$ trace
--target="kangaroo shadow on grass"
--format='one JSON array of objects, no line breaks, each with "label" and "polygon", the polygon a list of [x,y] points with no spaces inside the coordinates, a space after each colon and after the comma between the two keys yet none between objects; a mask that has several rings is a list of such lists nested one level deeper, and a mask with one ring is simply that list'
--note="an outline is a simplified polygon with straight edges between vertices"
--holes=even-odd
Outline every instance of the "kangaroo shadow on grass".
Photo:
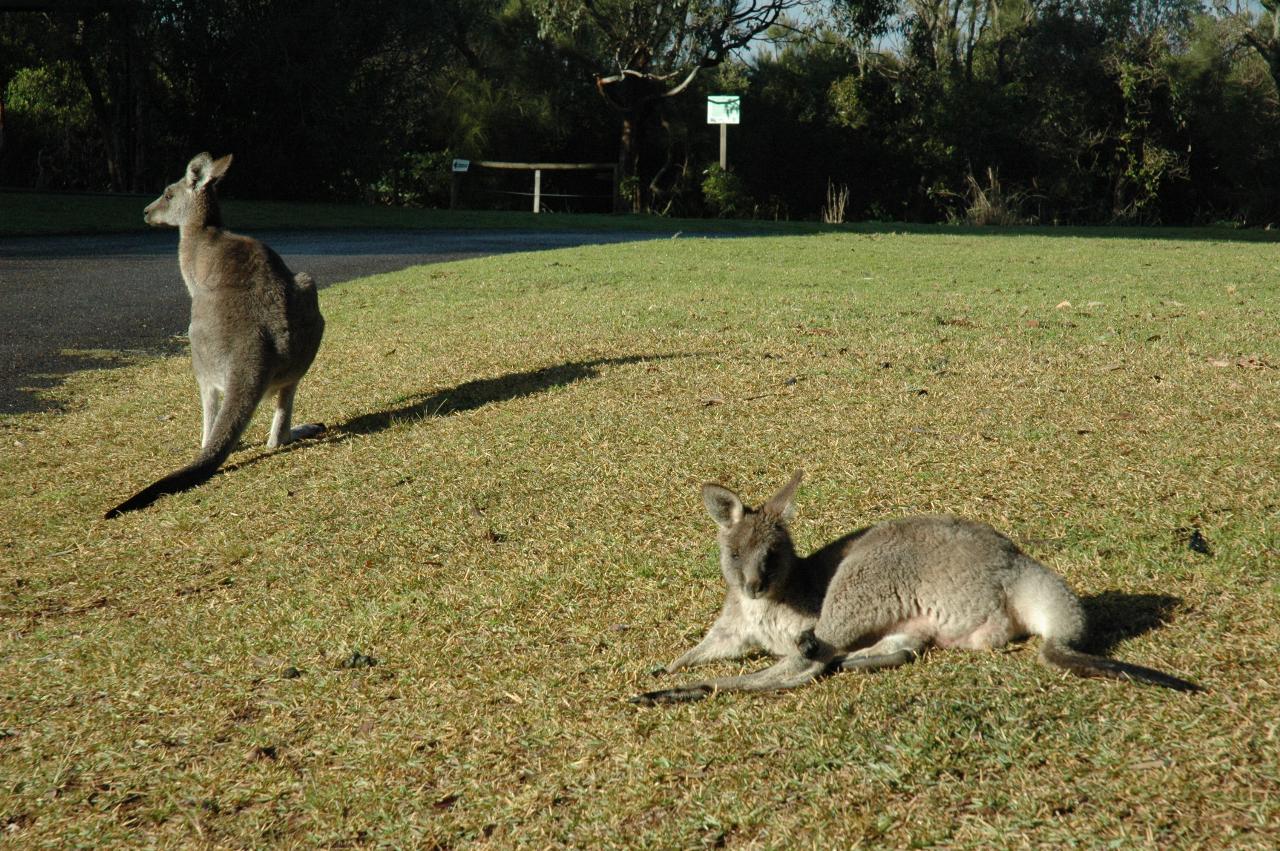
[{"label": "kangaroo shadow on grass", "polygon": [[359,415],[329,428],[334,440],[346,435],[377,433],[399,421],[448,415],[537,394],[582,380],[598,378],[603,367],[669,359],[684,355],[634,355],[621,357],[569,362],[537,369],[510,373],[496,377],[470,381],[448,389],[402,397],[397,407]]},{"label": "kangaroo shadow on grass", "polygon": [[537,369],[510,373],[492,378],[473,380],[447,389],[401,397],[394,407],[357,415],[343,422],[331,425],[321,435],[222,466],[219,471],[223,474],[248,467],[266,460],[319,445],[341,442],[353,436],[380,432],[401,421],[442,416],[477,409],[484,406],[534,395],[581,380],[599,378],[602,367],[656,361],[689,356],[685,354],[640,355],[569,362]]},{"label": "kangaroo shadow on grass", "polygon": [[1088,622],[1087,638],[1079,649],[1099,655],[1109,655],[1114,648],[1122,642],[1139,636],[1163,626],[1171,620],[1171,615],[1182,602],[1181,598],[1159,594],[1128,594],[1115,591],[1107,591],[1081,598]]}]

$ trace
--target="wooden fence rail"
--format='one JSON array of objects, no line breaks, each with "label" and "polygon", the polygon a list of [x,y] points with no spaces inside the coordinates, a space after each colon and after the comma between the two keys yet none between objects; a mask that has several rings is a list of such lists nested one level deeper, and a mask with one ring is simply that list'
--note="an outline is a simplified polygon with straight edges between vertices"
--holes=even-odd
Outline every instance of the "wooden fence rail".
[{"label": "wooden fence rail", "polygon": [[539,213],[542,209],[542,198],[547,197],[580,198],[601,196],[566,193],[543,193],[542,188],[542,172],[547,171],[608,171],[611,177],[611,209],[616,212],[621,209],[621,199],[619,193],[619,170],[617,163],[527,163],[481,160],[477,161],[454,159],[452,174],[450,208],[456,210],[461,195],[463,179],[475,169],[510,170],[532,171],[533,175],[533,188],[531,193],[517,192],[508,194],[532,195],[532,212]]}]

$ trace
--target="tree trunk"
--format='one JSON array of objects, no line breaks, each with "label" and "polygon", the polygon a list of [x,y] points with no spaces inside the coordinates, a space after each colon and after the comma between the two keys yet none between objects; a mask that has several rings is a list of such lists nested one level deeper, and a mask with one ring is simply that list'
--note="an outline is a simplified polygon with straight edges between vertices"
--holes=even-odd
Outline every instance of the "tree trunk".
[{"label": "tree trunk", "polygon": [[637,165],[635,152],[636,126],[633,116],[629,113],[623,113],[619,143],[618,161],[620,178],[619,192],[624,208],[630,212],[637,213],[641,211],[640,185],[636,169]]},{"label": "tree trunk", "polygon": [[638,73],[626,73],[613,77],[596,79],[598,92],[620,113],[622,124],[619,139],[619,159],[620,191],[626,205],[634,212],[645,211],[646,195],[639,173],[647,122],[663,96],[666,87],[663,82]]},{"label": "tree trunk", "polygon": [[71,51],[90,99],[91,110],[104,148],[110,191],[124,191],[128,185],[122,161],[120,141],[113,125],[111,105],[104,93],[103,86],[84,41],[82,31],[87,25],[87,21],[77,17],[76,22],[77,31],[71,35]]}]

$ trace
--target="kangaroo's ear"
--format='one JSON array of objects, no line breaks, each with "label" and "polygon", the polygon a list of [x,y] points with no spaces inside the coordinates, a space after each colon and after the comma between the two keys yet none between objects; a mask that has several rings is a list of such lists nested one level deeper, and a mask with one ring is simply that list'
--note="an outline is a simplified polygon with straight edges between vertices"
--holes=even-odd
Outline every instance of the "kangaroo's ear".
[{"label": "kangaroo's ear", "polygon": [[728,528],[741,520],[744,514],[744,507],[738,496],[728,489],[716,484],[705,484],[702,489],[703,500],[707,510],[714,521],[722,528]]},{"label": "kangaroo's ear", "polygon": [[789,482],[765,504],[763,510],[781,518],[789,521],[794,514],[793,497],[803,477],[803,470],[797,470]]},{"label": "kangaroo's ear", "polygon": [[209,173],[209,179],[215,182],[221,179],[227,172],[232,162],[232,155],[228,154],[212,162]]},{"label": "kangaroo's ear", "polygon": [[212,156],[207,152],[203,152],[194,156],[187,166],[186,181],[191,189],[198,189],[208,182],[210,178],[210,171],[213,166]]}]

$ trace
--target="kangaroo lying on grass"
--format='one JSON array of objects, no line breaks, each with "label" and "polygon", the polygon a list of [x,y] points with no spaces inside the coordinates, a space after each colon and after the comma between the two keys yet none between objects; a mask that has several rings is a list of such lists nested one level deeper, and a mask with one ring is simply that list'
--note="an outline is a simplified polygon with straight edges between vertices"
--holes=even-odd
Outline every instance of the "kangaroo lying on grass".
[{"label": "kangaroo lying on grass", "polygon": [[316,423],[291,428],[292,409],[297,386],[318,352],[324,327],[313,279],[305,273],[294,275],[276,253],[257,240],[223,230],[215,186],[230,168],[231,154],[214,161],[207,152],[193,157],[183,178],[167,187],[162,196],[144,209],[147,224],[176,226],[180,229],[179,254],[181,272],[192,299],[189,335],[193,365],[203,408],[202,450],[195,461],[155,482],[106,513],[107,518],[146,507],[160,497],[192,488],[209,479],[231,452],[263,396],[275,392],[276,408],[267,443],[269,449],[321,433],[325,426]]},{"label": "kangaroo lying on grass", "polygon": [[736,659],[761,649],[782,659],[772,666],[750,674],[713,679],[636,695],[631,702],[648,704],[699,700],[717,691],[790,689],[810,682],[828,670],[889,668],[914,661],[928,644],[979,650],[999,647],[1021,636],[1042,637],[1040,660],[1079,676],[1137,680],[1182,691],[1200,691],[1197,685],[1155,670],[1072,650],[1084,635],[1085,615],[1080,602],[1061,577],[1023,553],[1011,541],[988,525],[952,517],[918,516],[888,521],[846,535],[805,558],[796,553],[786,524],[792,513],[792,499],[803,474],[798,471],[787,485],[759,509],[747,508],[733,491],[711,483],[701,490],[706,508],[719,527],[720,563],[728,588],[722,612],[701,642],[666,667],[667,672],[715,660]]}]

